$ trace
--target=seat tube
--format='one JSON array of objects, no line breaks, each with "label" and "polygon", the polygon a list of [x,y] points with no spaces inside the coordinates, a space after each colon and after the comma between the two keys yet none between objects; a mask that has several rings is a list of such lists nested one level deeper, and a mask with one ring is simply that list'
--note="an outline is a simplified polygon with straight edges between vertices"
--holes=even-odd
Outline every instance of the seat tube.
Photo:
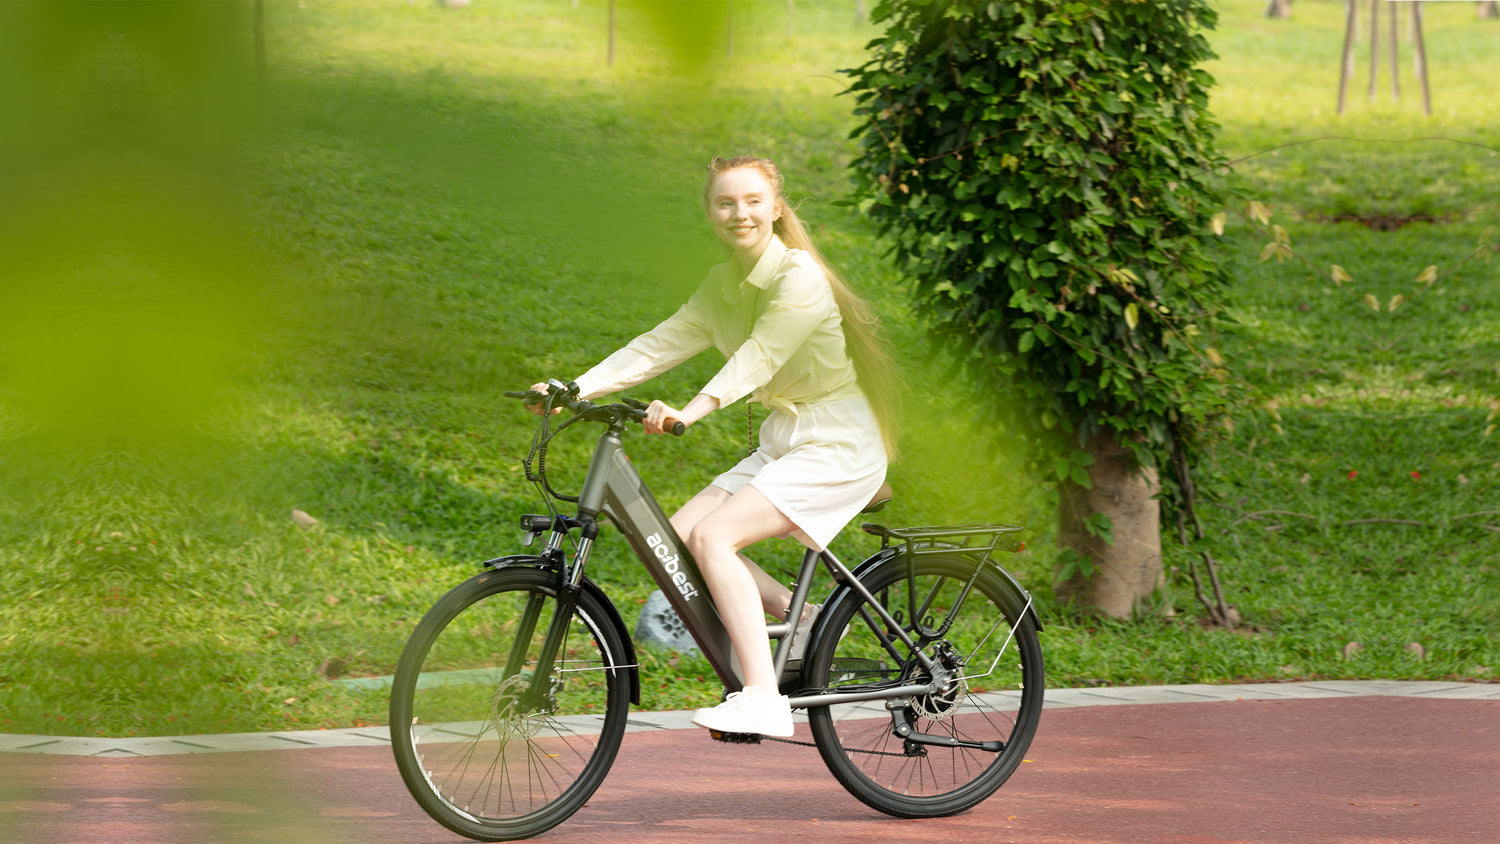
[{"label": "seat tube", "polygon": [[[809,596],[820,556],[819,552],[809,548],[804,554],[804,558],[787,609],[786,617],[783,622],[768,625],[768,633],[775,629],[783,631],[773,656],[773,667],[777,676],[781,676],[789,657],[791,646],[788,642],[796,633],[802,611]],[[804,654],[811,643],[803,642]],[[798,620],[793,620],[794,613]]]}]

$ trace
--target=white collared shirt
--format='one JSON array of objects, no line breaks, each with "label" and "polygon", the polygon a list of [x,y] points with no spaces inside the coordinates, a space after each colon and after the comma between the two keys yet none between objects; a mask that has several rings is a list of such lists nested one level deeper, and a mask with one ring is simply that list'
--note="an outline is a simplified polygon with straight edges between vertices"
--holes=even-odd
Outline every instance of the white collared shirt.
[{"label": "white collared shirt", "polygon": [[820,266],[806,251],[789,249],[774,235],[752,271],[738,284],[730,280],[728,263],[714,266],[689,300],[665,321],[641,335],[578,378],[581,398],[591,398],[635,386],[713,346],[727,357],[726,365],[700,391],[726,406],[752,393],[756,402],[795,414],[797,404],[846,398],[859,394],[855,371],[845,347],[841,318],[828,282]]}]

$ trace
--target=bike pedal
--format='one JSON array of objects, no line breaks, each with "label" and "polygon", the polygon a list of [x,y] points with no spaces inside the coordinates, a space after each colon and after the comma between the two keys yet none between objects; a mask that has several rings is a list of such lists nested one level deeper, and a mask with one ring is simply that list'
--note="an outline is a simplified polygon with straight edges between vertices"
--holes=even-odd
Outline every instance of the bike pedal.
[{"label": "bike pedal", "polygon": [[759,744],[763,738],[760,734],[738,733],[733,733],[714,730],[710,730],[709,733],[714,740],[733,744]]}]

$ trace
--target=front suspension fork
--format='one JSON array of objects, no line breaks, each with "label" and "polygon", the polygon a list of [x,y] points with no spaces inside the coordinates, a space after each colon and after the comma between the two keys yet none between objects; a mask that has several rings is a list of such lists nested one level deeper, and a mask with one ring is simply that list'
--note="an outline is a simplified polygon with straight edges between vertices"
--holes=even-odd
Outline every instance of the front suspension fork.
[{"label": "front suspension fork", "polygon": [[[541,643],[531,681],[522,698],[528,709],[541,708],[551,693],[555,673],[543,667],[555,665],[567,635],[568,628],[576,606],[588,557],[599,532],[597,520],[589,519],[582,524],[581,537],[576,549],[572,566],[566,566],[561,544],[568,531],[562,517],[556,517],[547,547],[541,556],[556,576],[556,608]],[[523,611],[506,665],[503,679],[507,680],[524,670],[532,639],[548,596],[532,592]]]}]

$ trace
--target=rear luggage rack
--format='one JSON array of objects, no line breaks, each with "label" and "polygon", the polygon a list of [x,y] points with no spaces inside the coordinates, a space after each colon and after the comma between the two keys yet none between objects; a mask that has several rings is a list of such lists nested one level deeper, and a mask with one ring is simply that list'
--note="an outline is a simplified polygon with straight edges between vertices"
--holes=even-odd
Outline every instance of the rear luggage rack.
[{"label": "rear luggage rack", "polygon": [[882,538],[882,550],[900,545],[904,554],[913,557],[929,554],[946,554],[957,550],[987,556],[995,550],[1018,552],[1024,549],[1024,543],[1019,535],[1023,526],[1004,524],[989,524],[896,528],[889,528],[871,523],[860,525],[866,533]]}]

